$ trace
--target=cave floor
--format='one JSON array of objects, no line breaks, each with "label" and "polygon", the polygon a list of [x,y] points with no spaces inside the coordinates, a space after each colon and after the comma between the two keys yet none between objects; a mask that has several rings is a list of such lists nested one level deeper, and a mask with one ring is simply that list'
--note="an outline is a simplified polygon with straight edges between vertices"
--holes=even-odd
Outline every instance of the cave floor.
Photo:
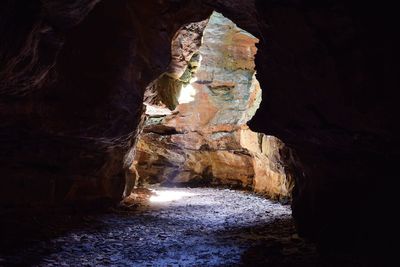
[{"label": "cave floor", "polygon": [[34,218],[25,225],[21,222],[21,230],[15,229],[16,234],[6,233],[2,241],[0,255],[0,266],[17,265],[50,266],[238,266],[315,266],[318,260],[315,247],[297,236],[292,222],[290,206],[280,204],[247,192],[224,189],[194,188],[158,188],[159,197],[148,203],[130,211],[112,210],[105,213],[84,215],[68,216],[55,215],[47,218],[46,223]]}]

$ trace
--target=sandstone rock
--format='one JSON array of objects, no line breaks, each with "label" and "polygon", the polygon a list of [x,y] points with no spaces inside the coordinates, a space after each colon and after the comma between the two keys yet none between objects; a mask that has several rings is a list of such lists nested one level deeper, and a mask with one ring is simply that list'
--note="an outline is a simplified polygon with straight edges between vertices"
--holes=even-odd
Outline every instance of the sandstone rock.
[{"label": "sandstone rock", "polygon": [[293,164],[292,160],[289,160],[286,154],[290,153],[290,151],[281,140],[273,136],[268,136],[261,133],[255,133],[248,129],[245,129],[240,132],[240,144],[250,152],[253,156],[253,165],[255,173],[253,187],[254,185],[254,191],[264,194],[273,198],[290,197],[294,185],[294,181],[288,165]]},{"label": "sandstone rock", "polygon": [[[201,44],[189,45],[188,38],[184,38],[187,29],[180,29],[172,43],[174,58],[182,58],[181,63],[172,62],[170,69],[180,69],[196,62],[196,69],[188,74],[188,84],[182,84],[182,77],[187,71],[176,71],[181,77],[169,78],[169,83],[176,87],[182,86],[181,93],[190,89],[194,93],[187,99],[176,96],[179,103],[174,112],[165,112],[162,106],[147,105],[148,119],[137,146],[138,151],[139,175],[150,181],[174,184],[212,184],[234,186],[253,189],[257,192],[275,198],[291,196],[291,177],[285,170],[283,159],[280,155],[284,145],[279,139],[252,132],[246,125],[255,113],[261,103],[261,89],[255,76],[254,61],[258,39],[239,28],[231,21],[215,11],[208,20],[200,22],[198,27],[192,22],[191,27],[195,29],[203,29]],[[153,90],[154,86],[170,92],[169,85],[165,85],[162,80],[156,80],[148,90]],[[195,62],[186,55],[199,54]],[[175,90],[177,95],[180,90]]]}]

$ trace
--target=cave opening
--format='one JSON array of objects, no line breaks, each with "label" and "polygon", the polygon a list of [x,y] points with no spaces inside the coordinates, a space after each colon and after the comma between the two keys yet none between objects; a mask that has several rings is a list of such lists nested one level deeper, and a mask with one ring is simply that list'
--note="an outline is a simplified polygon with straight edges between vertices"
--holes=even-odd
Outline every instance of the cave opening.
[{"label": "cave opening", "polygon": [[[293,184],[289,161],[291,152],[278,138],[254,132],[246,124],[253,116],[261,103],[261,87],[256,78],[255,59],[257,38],[237,26],[230,20],[216,11],[206,20],[185,25],[175,33],[171,43],[171,60],[167,70],[147,87],[144,98],[145,116],[135,149],[136,153],[128,172],[123,204],[146,216],[136,218],[138,227],[144,231],[145,245],[131,244],[139,254],[144,252],[149,255],[139,262],[159,266],[179,264],[186,266],[233,266],[239,263],[250,266],[263,261],[255,255],[261,254],[254,247],[254,242],[266,247],[280,245],[282,240],[289,240],[290,246],[301,247],[310,252],[309,262],[314,262],[313,247],[297,236],[292,223],[290,206],[270,199],[288,202]],[[294,249],[292,256],[301,254],[300,250]],[[292,261],[292,257],[286,257],[281,262]],[[140,231],[130,231],[135,235]]]},{"label": "cave opening", "polygon": [[[290,199],[293,181],[288,162],[290,150],[276,137],[254,132],[246,124],[253,116],[261,103],[261,88],[256,78],[255,61],[257,38],[240,28],[233,22],[219,13],[214,11],[208,19],[184,25],[176,33],[171,42],[171,60],[167,70],[147,87],[144,98],[145,118],[136,147],[136,155],[127,178],[127,185],[123,196],[128,197],[133,187],[153,187],[157,185],[171,187],[226,187],[254,191],[270,198],[286,201]],[[161,200],[172,194],[160,190]],[[177,191],[176,195],[185,194]]]}]

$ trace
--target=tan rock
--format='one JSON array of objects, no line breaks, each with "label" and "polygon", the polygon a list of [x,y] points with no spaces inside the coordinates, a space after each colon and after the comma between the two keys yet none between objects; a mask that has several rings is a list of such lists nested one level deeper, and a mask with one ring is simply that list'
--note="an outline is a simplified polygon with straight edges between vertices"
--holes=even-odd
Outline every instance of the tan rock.
[{"label": "tan rock", "polygon": [[[179,42],[190,40],[187,29],[180,29],[184,32],[176,34],[173,43],[173,56],[167,83],[164,78],[152,85],[167,92],[180,92],[176,97],[178,104],[173,112],[168,112],[162,104],[160,108],[148,106],[148,119],[137,146],[138,168],[139,174],[149,181],[177,184],[199,184],[239,186],[243,188],[252,188],[257,192],[276,198],[290,195],[290,176],[287,174],[280,155],[285,145],[277,138],[250,131],[246,124],[253,116],[258,108],[261,100],[261,89],[255,75],[254,57],[257,50],[256,45],[258,39],[237,27],[233,22],[215,11],[203,26],[202,40],[201,44],[191,45],[187,42],[179,47]],[[193,24],[192,28],[202,28]],[[180,90],[170,90],[181,86]],[[173,71],[176,75],[170,75]]]}]

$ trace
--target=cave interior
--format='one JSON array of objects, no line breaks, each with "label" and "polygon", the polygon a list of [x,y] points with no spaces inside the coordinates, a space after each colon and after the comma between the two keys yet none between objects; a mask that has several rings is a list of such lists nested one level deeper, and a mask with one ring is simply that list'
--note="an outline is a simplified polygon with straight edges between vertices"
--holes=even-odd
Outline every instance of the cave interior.
[{"label": "cave interior", "polygon": [[391,30],[375,12],[375,6],[347,1],[311,1],[151,0],[145,1],[117,0],[32,1],[28,3],[11,0],[0,3],[0,160],[2,174],[0,178],[0,266],[100,266],[385,266],[392,241],[389,224],[394,209],[390,208],[396,163],[399,158],[395,115],[396,99],[392,93],[398,83],[395,73],[394,42],[381,29]]}]

